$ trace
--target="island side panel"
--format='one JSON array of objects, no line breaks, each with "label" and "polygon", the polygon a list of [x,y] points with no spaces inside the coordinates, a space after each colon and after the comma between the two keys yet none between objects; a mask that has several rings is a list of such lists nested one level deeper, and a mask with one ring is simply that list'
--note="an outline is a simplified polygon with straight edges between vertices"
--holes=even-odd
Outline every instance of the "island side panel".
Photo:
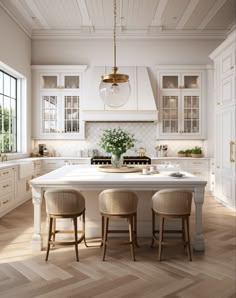
[{"label": "island side panel", "polygon": [[202,228],[202,208],[204,200],[204,193],[205,187],[195,187],[194,193],[195,211],[195,232],[194,237],[192,243],[193,249],[196,251],[204,251],[205,249],[205,245],[203,233]]},{"label": "island side panel", "polygon": [[32,187],[32,199],[34,207],[34,232],[32,238],[32,250],[37,251],[38,251],[42,250],[43,245],[43,241],[41,231],[41,205],[43,197],[43,193],[42,188]]}]

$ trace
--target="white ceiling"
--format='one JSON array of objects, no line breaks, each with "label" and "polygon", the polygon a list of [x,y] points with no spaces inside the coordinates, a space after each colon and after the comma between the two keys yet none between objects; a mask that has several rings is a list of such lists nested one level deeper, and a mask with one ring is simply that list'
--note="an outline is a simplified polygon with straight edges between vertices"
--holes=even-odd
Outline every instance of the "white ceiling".
[{"label": "white ceiling", "polygon": [[[224,38],[229,31],[236,25],[236,0],[117,0],[117,27],[118,35],[123,38]],[[44,38],[111,38],[113,27],[113,0],[0,0],[0,5],[21,27],[32,39]]]}]

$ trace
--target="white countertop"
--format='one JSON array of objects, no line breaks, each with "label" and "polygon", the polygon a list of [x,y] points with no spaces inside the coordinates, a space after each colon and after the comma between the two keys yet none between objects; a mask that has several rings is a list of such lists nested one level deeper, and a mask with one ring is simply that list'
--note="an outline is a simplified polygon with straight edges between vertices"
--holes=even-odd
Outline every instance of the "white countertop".
[{"label": "white countertop", "polygon": [[34,179],[29,183],[34,187],[41,187],[49,185],[52,186],[65,186],[69,184],[84,188],[84,189],[89,188],[98,188],[96,189],[104,188],[104,184],[110,184],[114,186],[122,185],[124,187],[132,184],[139,188],[144,186],[144,185],[149,187],[152,186],[157,188],[159,184],[165,184],[173,186],[182,184],[185,185],[199,185],[206,186],[206,181],[201,178],[185,172],[180,171],[186,175],[182,178],[176,178],[169,176],[172,171],[162,171],[158,174],[142,175],[141,172],[131,173],[108,173],[99,171],[99,166],[95,165],[82,165],[74,166],[65,166],[58,169],[49,173]]}]

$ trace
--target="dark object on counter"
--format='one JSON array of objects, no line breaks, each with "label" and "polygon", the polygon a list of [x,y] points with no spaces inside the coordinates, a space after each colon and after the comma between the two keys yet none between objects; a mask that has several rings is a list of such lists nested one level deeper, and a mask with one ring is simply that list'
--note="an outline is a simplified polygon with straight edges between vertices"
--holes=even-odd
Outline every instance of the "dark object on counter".
[{"label": "dark object on counter", "polygon": [[39,155],[43,156],[44,154],[44,149],[46,149],[46,144],[40,144],[38,145],[39,149]]},{"label": "dark object on counter", "polygon": [[[151,164],[151,158],[144,156],[124,156],[123,159],[123,163],[126,164]],[[111,157],[109,156],[93,156],[95,157],[91,158],[91,164],[111,164]]]}]

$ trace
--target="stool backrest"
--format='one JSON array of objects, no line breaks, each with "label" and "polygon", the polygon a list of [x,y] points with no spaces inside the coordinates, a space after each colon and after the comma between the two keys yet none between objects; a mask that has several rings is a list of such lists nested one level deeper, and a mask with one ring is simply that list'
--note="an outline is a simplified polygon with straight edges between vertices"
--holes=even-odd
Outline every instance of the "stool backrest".
[{"label": "stool backrest", "polygon": [[175,189],[164,189],[166,190],[161,190],[155,193],[152,198],[153,208],[153,210],[157,212],[158,213],[173,215],[186,215],[191,213],[191,209],[192,197],[193,196],[192,192],[188,191],[189,190]]},{"label": "stool backrest", "polygon": [[129,190],[123,189],[109,189],[102,191],[99,196],[99,208],[101,213],[108,214],[118,215],[123,214],[123,215],[127,214],[131,214],[137,212],[138,197],[135,193]]},{"label": "stool backrest", "polygon": [[85,208],[85,200],[83,196],[79,191],[71,189],[59,189],[55,190],[47,190],[44,195],[46,203],[46,212],[50,214],[59,215],[78,214],[82,212]]}]

